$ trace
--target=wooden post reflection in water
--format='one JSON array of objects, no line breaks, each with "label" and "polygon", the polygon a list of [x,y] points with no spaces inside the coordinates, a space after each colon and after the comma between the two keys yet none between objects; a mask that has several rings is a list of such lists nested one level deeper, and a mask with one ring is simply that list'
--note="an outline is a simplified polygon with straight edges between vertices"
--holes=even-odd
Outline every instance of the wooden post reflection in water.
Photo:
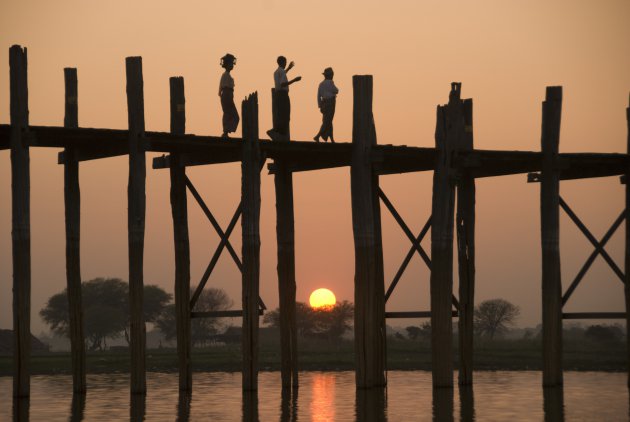
[{"label": "wooden post reflection in water", "polygon": [[14,395],[13,402],[13,422],[29,422],[29,411],[30,401],[29,396],[23,397],[15,397]]},{"label": "wooden post reflection in water", "polygon": [[136,394],[132,393],[130,396],[130,422],[141,422],[145,420],[146,410],[146,394]]},{"label": "wooden post reflection in water", "polygon": [[547,422],[552,422],[564,421],[564,403],[563,388],[560,386],[556,387],[551,387],[543,388],[543,400],[544,420]]},{"label": "wooden post reflection in water", "polygon": [[190,411],[192,396],[192,391],[180,390],[178,398],[178,405],[177,422],[188,422],[190,417]]},{"label": "wooden post reflection in water", "polygon": [[297,411],[298,389],[289,389],[283,388],[281,394],[281,413],[280,422],[297,422]]},{"label": "wooden post reflection in water", "polygon": [[387,403],[386,388],[373,388],[369,389],[356,389],[356,420],[359,422],[376,422],[387,421],[387,416],[386,411]]},{"label": "wooden post reflection in water", "polygon": [[242,401],[243,399],[242,418],[242,422],[259,422],[258,407],[258,398],[256,390],[243,390]]},{"label": "wooden post reflection in water", "polygon": [[84,419],[84,414],[86,402],[86,397],[85,393],[75,393],[72,398],[70,422],[82,422]]},{"label": "wooden post reflection in water", "polygon": [[433,400],[433,421],[446,421],[450,422],[454,421],[453,401],[454,393],[452,388],[433,388],[433,392],[432,396]]},{"label": "wooden post reflection in water", "polygon": [[474,421],[475,419],[474,396],[473,387],[469,385],[465,386],[460,384],[459,388],[460,408],[460,421]]}]

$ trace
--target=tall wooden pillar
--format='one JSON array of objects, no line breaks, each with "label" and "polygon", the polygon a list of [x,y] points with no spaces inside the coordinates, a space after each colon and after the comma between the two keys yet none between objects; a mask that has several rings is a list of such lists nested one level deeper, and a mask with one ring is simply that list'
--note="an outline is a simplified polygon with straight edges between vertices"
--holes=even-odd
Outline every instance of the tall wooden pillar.
[{"label": "tall wooden pillar", "polygon": [[432,339],[432,375],[434,387],[453,387],[452,305],[453,279],[453,239],[455,183],[451,166],[452,153],[461,138],[464,126],[463,109],[460,98],[461,84],[452,82],[448,105],[437,107],[437,122],[435,135],[437,154],[433,182],[431,245],[431,257],[432,261],[430,281]]},{"label": "tall wooden pillar", "polygon": [[541,176],[541,229],[542,251],[542,302],[543,344],[543,386],[548,387],[562,385],[563,381],[562,372],[562,301],[559,240],[559,186],[558,155],[562,102],[562,87],[557,86],[546,88],[546,98],[543,103],[542,132],[541,140],[543,156]]},{"label": "tall wooden pillar", "polygon": [[[186,171],[180,160],[180,155],[173,152],[170,156],[170,177],[171,183],[170,198],[173,222],[175,257],[175,287],[174,285],[176,316],[178,364],[179,368],[179,389],[183,391],[192,391],[191,342],[190,276],[190,252],[187,211]],[[184,135],[186,119],[185,110],[184,77],[171,77],[169,81],[170,87],[171,134]]]},{"label": "tall wooden pillar", "polygon": [[144,115],[142,64],[142,57],[128,57],[126,61],[127,95],[129,132],[129,164],[128,209],[129,279],[130,333],[131,363],[131,394],[146,394],[146,378],[145,367],[146,331],[143,310],[143,262],[146,202],[145,192],[146,174],[146,160],[143,140],[145,128]]},{"label": "tall wooden pillar", "polygon": [[[627,347],[627,353],[629,369],[628,372],[628,387],[630,387],[630,166],[627,170],[625,177],[626,200],[625,207],[625,225],[626,229],[625,252],[625,285],[624,289],[625,293],[626,313]],[[630,156],[630,95],[629,97],[629,106],[626,110],[626,114],[628,130],[627,139],[627,151]]]},{"label": "tall wooden pillar", "polygon": [[13,396],[18,397],[26,397],[30,395],[30,348],[31,342],[30,323],[31,273],[30,236],[30,173],[29,148],[23,136],[23,131],[28,130],[29,121],[27,71],[27,49],[14,44],[10,49],[10,115],[11,127],[10,131],[12,198],[12,243],[13,265]]},{"label": "tall wooden pillar", "polygon": [[386,385],[385,370],[385,312],[383,259],[380,208],[378,193],[378,175],[373,171],[371,157],[372,148],[376,143],[376,135],[372,110],[373,84],[372,75],[354,76],[353,77],[354,100],[353,113],[353,145],[351,167],[352,216],[355,248],[355,313],[354,317],[355,337],[355,358],[356,384],[357,388],[365,388],[380,387]]},{"label": "tall wooden pillar", "polygon": [[[66,246],[66,266],[67,288],[72,365],[73,381],[73,392],[82,394],[86,392],[86,375],[85,371],[86,357],[83,323],[83,315],[81,291],[80,244],[80,202],[79,165],[74,148],[65,148],[64,153],[64,190],[65,212]],[[65,107],[64,128],[78,128],[78,91],[77,72],[76,68],[64,68],[65,88]]]},{"label": "tall wooden pillar", "polygon": [[259,298],[260,254],[260,205],[261,201],[260,192],[260,168],[261,156],[258,138],[258,110],[257,93],[253,93],[242,102],[243,134],[242,175],[242,270],[242,299],[243,313],[242,346],[243,359],[242,386],[245,391],[257,391],[258,361],[258,339],[259,317],[258,306]]},{"label": "tall wooden pillar", "polygon": [[[459,347],[459,385],[471,385],[473,381],[473,327],[474,305],[475,276],[475,180],[468,172],[459,173],[457,185],[457,209],[456,218],[458,257],[459,283],[459,311],[458,315]],[[473,103],[472,99],[463,100],[464,132],[461,141],[457,148],[462,151],[473,151]]]},{"label": "tall wooden pillar", "polygon": [[[278,262],[277,267],[280,317],[281,357],[281,371],[282,385],[284,389],[298,387],[297,342],[296,309],[295,249],[294,212],[292,173],[288,168],[287,163],[281,159],[276,159],[274,163],[276,167],[274,179],[276,198],[276,216],[277,256]],[[272,88],[272,112],[275,121],[276,117],[275,90]]]}]

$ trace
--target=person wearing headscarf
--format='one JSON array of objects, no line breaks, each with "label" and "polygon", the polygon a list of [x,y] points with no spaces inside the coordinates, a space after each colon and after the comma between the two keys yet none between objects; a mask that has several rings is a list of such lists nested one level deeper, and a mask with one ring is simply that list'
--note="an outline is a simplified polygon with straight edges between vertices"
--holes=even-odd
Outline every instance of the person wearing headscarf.
[{"label": "person wearing headscarf", "polygon": [[219,87],[219,96],[220,96],[223,113],[222,123],[223,127],[223,137],[227,138],[229,133],[235,132],[238,126],[240,120],[238,112],[234,102],[234,80],[230,73],[236,63],[236,57],[229,53],[221,58],[220,64],[225,70],[221,77]]}]

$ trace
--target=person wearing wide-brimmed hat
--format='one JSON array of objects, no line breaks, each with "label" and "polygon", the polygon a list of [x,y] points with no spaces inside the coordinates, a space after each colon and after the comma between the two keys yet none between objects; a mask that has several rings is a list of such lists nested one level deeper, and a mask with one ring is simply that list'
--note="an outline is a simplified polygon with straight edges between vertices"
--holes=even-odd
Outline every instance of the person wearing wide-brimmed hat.
[{"label": "person wearing wide-brimmed hat", "polygon": [[336,102],[336,97],[339,91],[333,81],[334,72],[332,68],[329,67],[324,70],[323,74],[325,78],[319,85],[317,96],[317,100],[318,106],[322,114],[322,124],[320,130],[314,138],[315,141],[319,143],[320,137],[326,142],[329,138],[332,143],[334,143],[333,129],[333,120],[335,112]]},{"label": "person wearing wide-brimmed hat", "polygon": [[229,53],[221,58],[220,64],[225,70],[221,77],[219,87],[219,95],[221,99],[221,104],[223,112],[222,125],[223,123],[223,137],[227,138],[229,133],[236,131],[240,120],[238,112],[234,102],[234,80],[230,73],[236,63],[236,57]]}]

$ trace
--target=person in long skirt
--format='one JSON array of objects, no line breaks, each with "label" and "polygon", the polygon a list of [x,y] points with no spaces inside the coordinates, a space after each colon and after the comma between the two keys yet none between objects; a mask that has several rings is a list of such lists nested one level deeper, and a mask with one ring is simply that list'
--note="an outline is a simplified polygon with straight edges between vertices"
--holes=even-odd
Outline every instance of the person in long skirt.
[{"label": "person in long skirt", "polygon": [[234,102],[234,80],[230,73],[236,63],[236,57],[229,53],[221,58],[221,65],[225,70],[221,77],[219,87],[219,93],[223,114],[222,122],[223,126],[223,137],[227,138],[229,133],[235,132],[238,126],[240,120],[238,112]]},{"label": "person in long skirt", "polygon": [[314,138],[316,142],[320,142],[320,137],[326,142],[329,138],[332,143],[334,143],[333,127],[333,120],[335,112],[336,102],[336,97],[339,91],[333,81],[334,72],[332,68],[328,66],[323,73],[325,79],[320,83],[317,94],[317,98],[318,106],[322,114],[322,124],[320,130]]}]

